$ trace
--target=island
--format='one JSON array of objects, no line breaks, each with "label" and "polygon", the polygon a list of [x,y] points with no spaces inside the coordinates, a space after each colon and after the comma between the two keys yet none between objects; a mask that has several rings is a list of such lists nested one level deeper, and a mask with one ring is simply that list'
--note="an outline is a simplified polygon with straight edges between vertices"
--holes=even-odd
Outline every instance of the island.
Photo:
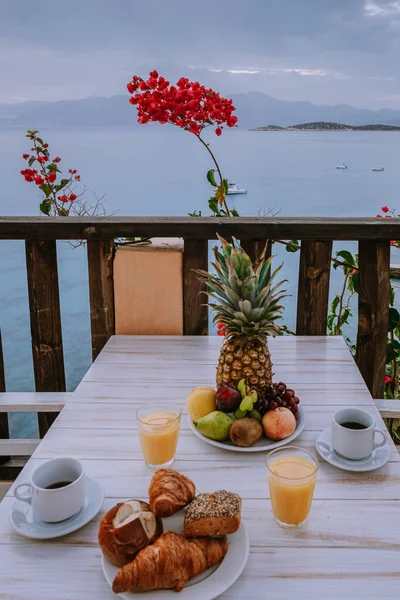
[{"label": "island", "polygon": [[342,123],[318,121],[320,122],[312,122],[299,124],[286,127],[283,127],[275,125],[268,125],[251,129],[251,131],[400,131],[400,126],[385,125],[381,124],[362,125],[358,126],[354,125],[347,125]]}]

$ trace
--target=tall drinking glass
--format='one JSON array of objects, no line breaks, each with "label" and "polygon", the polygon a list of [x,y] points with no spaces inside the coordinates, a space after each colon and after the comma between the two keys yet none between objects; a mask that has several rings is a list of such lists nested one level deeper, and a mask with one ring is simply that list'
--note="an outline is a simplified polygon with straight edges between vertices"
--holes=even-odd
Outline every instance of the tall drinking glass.
[{"label": "tall drinking glass", "polygon": [[150,467],[156,468],[167,467],[171,465],[175,456],[178,440],[181,417],[181,410],[178,405],[170,404],[155,406],[145,405],[138,408],[136,415],[138,421],[140,441],[145,462]]},{"label": "tall drinking glass", "polygon": [[318,469],[318,461],[313,454],[299,447],[287,446],[272,451],[266,458],[270,496],[273,514],[279,525],[288,528],[296,528],[302,526],[307,518],[311,507]]}]

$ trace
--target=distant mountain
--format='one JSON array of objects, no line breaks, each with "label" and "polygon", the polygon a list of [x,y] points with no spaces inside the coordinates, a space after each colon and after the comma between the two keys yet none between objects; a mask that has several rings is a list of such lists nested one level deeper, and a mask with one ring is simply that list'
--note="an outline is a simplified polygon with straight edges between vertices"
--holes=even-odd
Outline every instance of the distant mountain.
[{"label": "distant mountain", "polygon": [[311,122],[309,123],[305,123],[294,125],[287,127],[282,127],[275,125],[269,125],[261,127],[253,128],[252,131],[400,131],[400,126],[380,124],[362,125],[357,126],[353,125],[347,125],[342,123],[330,122]]},{"label": "distant mountain", "polygon": [[[382,109],[377,111],[358,108],[344,104],[331,106],[325,105],[315,105],[310,102],[280,100],[258,92],[251,92],[232,96],[241,129],[249,129],[259,127],[266,123],[274,123],[278,126],[287,127],[294,123],[323,122],[349,123],[353,125],[369,125],[376,124],[400,126],[400,110]],[[29,128],[48,126],[62,127],[119,126],[137,126],[134,108],[128,103],[127,95],[119,95],[106,98],[94,97],[78,100],[51,102],[29,102],[11,105],[0,104],[0,126],[19,126]]]}]

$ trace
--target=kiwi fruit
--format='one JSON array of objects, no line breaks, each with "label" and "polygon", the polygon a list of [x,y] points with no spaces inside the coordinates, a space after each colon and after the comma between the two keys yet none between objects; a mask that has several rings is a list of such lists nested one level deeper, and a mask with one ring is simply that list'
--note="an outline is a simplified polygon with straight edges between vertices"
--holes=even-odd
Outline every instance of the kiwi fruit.
[{"label": "kiwi fruit", "polygon": [[263,435],[263,429],[259,422],[253,418],[241,418],[234,422],[230,429],[229,435],[232,442],[234,444],[241,447],[249,447],[254,445]]}]

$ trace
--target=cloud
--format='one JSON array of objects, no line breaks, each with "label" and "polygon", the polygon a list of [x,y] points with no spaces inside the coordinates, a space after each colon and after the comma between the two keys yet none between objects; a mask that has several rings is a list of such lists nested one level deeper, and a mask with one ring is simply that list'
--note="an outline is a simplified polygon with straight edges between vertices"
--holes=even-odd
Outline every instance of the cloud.
[{"label": "cloud", "polygon": [[252,75],[255,74],[260,73],[260,70],[252,69],[227,69],[227,72],[231,74],[239,74],[237,75],[244,74],[248,74]]},{"label": "cloud", "polygon": [[394,0],[380,4],[378,2],[371,0],[365,0],[364,10],[367,16],[374,17],[378,16],[379,17],[383,16],[383,17],[396,15],[400,15],[400,0]]},{"label": "cloud", "polygon": [[320,103],[351,102],[361,105],[378,103],[373,77],[380,77],[379,83],[381,96],[393,98],[394,105],[400,89],[398,66],[400,59],[400,0],[217,0],[202,0],[201,11],[194,2],[183,0],[117,0],[68,0],[67,4],[50,0],[0,0],[0,102],[11,102],[21,98],[57,100],[96,95],[106,96],[125,92],[125,83],[135,73],[145,75],[154,67],[173,82],[183,75],[190,76],[227,94],[255,90],[286,99],[306,99]]}]

